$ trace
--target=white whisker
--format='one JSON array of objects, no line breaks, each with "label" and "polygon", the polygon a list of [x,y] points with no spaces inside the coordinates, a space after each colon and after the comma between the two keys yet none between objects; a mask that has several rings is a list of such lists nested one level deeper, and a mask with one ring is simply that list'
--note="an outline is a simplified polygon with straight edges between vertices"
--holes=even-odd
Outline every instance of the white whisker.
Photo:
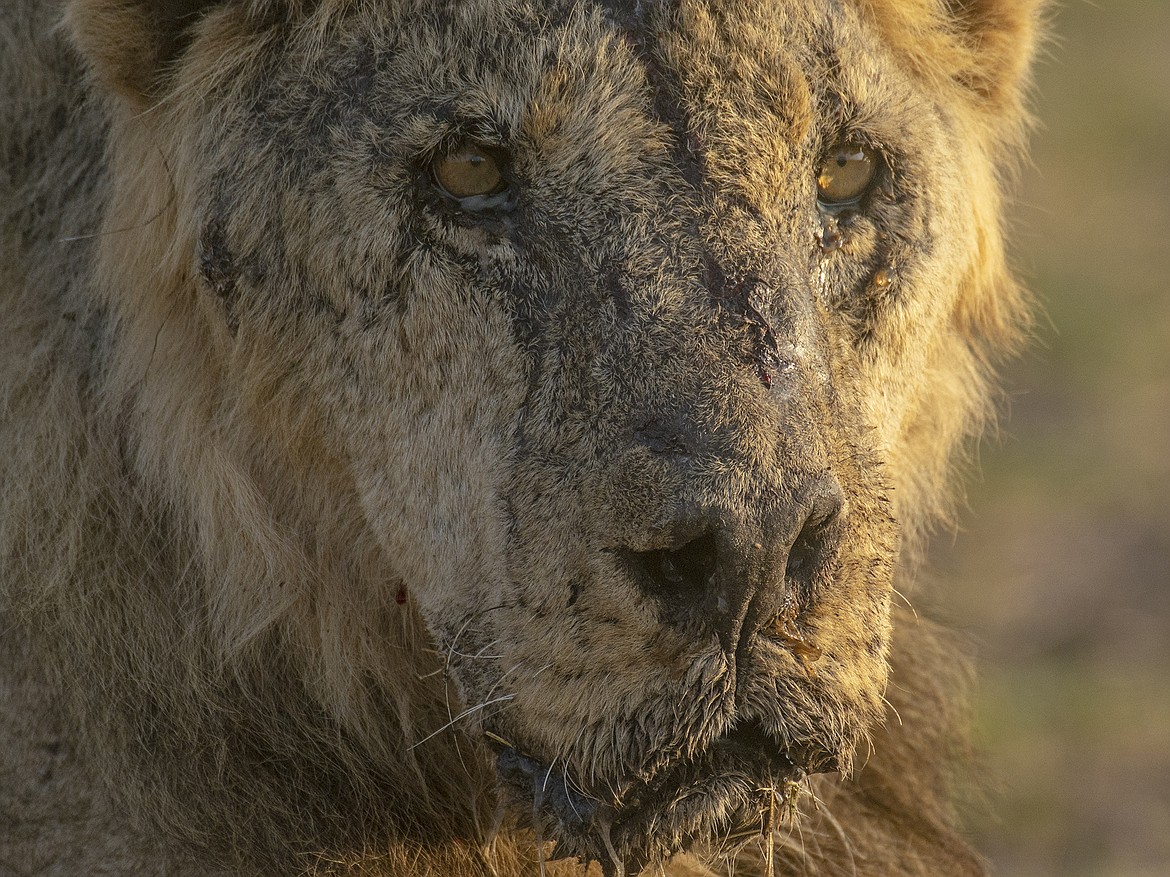
[{"label": "white whisker", "polygon": [[450,721],[410,746],[409,750],[416,748],[451,727],[459,721],[476,712],[494,704],[511,700],[515,695],[508,694],[484,702],[472,707],[466,709],[457,716],[453,717]]}]

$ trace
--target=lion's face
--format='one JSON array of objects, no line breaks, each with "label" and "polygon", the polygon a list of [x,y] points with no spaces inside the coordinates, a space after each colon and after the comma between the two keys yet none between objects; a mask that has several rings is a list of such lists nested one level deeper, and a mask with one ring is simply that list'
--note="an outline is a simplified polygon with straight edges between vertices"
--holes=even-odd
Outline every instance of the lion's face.
[{"label": "lion's face", "polygon": [[[883,708],[892,578],[900,538],[895,516],[922,507],[967,415],[938,420],[935,370],[974,368],[969,348],[952,334],[976,218],[963,196],[965,183],[985,171],[966,134],[848,3],[695,3],[567,3],[367,4],[321,12],[292,35],[265,41],[234,7],[210,15],[186,60],[202,98],[181,102],[182,152],[173,169],[178,200],[197,223],[191,270],[216,350],[231,429],[269,443],[285,486],[272,503],[293,506],[326,493],[352,495],[358,536],[321,550],[340,558],[377,554],[393,572],[370,598],[391,606],[401,585],[425,623],[463,702],[454,722],[494,752],[501,788],[569,853],[631,868],[682,849],[755,832],[785,786],[809,772],[842,769]],[[253,47],[225,69],[223,46],[235,39]]]}]

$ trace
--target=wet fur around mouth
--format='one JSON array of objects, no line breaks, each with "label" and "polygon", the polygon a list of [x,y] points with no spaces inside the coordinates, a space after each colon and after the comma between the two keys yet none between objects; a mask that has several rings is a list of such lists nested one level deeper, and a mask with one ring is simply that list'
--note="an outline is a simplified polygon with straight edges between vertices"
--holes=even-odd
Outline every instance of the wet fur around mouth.
[{"label": "wet fur around mouth", "polygon": [[610,803],[583,792],[555,763],[547,764],[508,745],[497,750],[497,771],[522,813],[530,802],[531,822],[538,841],[554,840],[552,859],[575,857],[586,864],[597,860],[607,877],[637,874],[651,862],[660,861],[694,846],[718,847],[718,853],[729,854],[753,838],[769,835],[777,821],[791,815],[798,784],[806,774],[755,721],[748,721],[717,740],[696,756],[675,760],[649,776],[633,779]]}]

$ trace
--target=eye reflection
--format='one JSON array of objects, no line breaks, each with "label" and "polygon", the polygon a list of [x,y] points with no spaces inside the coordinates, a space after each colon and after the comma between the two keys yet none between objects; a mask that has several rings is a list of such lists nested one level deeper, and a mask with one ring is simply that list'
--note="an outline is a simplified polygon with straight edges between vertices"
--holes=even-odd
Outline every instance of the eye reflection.
[{"label": "eye reflection", "polygon": [[820,167],[817,178],[818,201],[827,206],[838,206],[856,203],[866,194],[875,178],[878,164],[876,153],[866,145],[853,141],[844,141],[834,146]]},{"label": "eye reflection", "polygon": [[431,174],[436,184],[447,194],[456,199],[462,199],[499,194],[508,188],[498,161],[480,147],[466,142],[460,144],[448,153],[435,159],[431,165]]}]

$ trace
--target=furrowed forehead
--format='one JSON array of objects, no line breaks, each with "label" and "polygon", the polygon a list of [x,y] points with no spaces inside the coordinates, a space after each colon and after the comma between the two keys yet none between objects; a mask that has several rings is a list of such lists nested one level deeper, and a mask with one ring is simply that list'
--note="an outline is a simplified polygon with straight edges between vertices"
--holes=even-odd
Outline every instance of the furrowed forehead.
[{"label": "furrowed forehead", "polygon": [[[374,29],[366,37],[386,49],[386,68],[397,66],[405,74],[427,76],[405,91],[434,101],[447,86],[467,92],[476,87],[500,101],[531,86],[534,67],[567,60],[590,44],[620,39],[643,69],[643,78],[664,118],[678,114],[670,109],[684,98],[682,74],[717,77],[730,84],[752,80],[761,96],[779,80],[787,80],[769,96],[791,99],[793,89],[813,67],[808,56],[815,56],[811,10],[803,3],[776,4],[759,2],[712,3],[681,0],[598,0],[592,3],[564,0],[545,3],[473,2],[448,4],[413,3],[360,6],[355,26]],[[296,58],[337,52],[325,30],[310,27],[302,30]],[[352,4],[324,4],[334,10],[325,19],[354,11]],[[613,70],[619,79],[627,70]]]},{"label": "furrowed forehead", "polygon": [[823,54],[815,49],[817,27],[805,5],[746,2],[726,3],[679,0],[600,0],[599,6],[630,43],[645,72],[655,117],[670,128],[676,142],[676,157],[688,180],[696,185],[718,167],[713,153],[722,153],[743,166],[733,157],[760,151],[760,138],[795,145],[804,143],[812,124],[813,95],[807,75],[821,65]]},{"label": "furrowed forehead", "polygon": [[598,0],[596,5],[608,27],[620,36],[641,68],[654,118],[669,127],[692,154],[701,147],[695,140],[707,141],[722,127],[732,136],[758,135],[761,130],[794,145],[804,141],[812,122],[813,78],[823,86],[828,78],[816,72],[826,66],[827,53],[819,44],[832,45],[833,35],[824,15],[799,0],[781,4],[759,0],[712,2],[705,0]]}]

